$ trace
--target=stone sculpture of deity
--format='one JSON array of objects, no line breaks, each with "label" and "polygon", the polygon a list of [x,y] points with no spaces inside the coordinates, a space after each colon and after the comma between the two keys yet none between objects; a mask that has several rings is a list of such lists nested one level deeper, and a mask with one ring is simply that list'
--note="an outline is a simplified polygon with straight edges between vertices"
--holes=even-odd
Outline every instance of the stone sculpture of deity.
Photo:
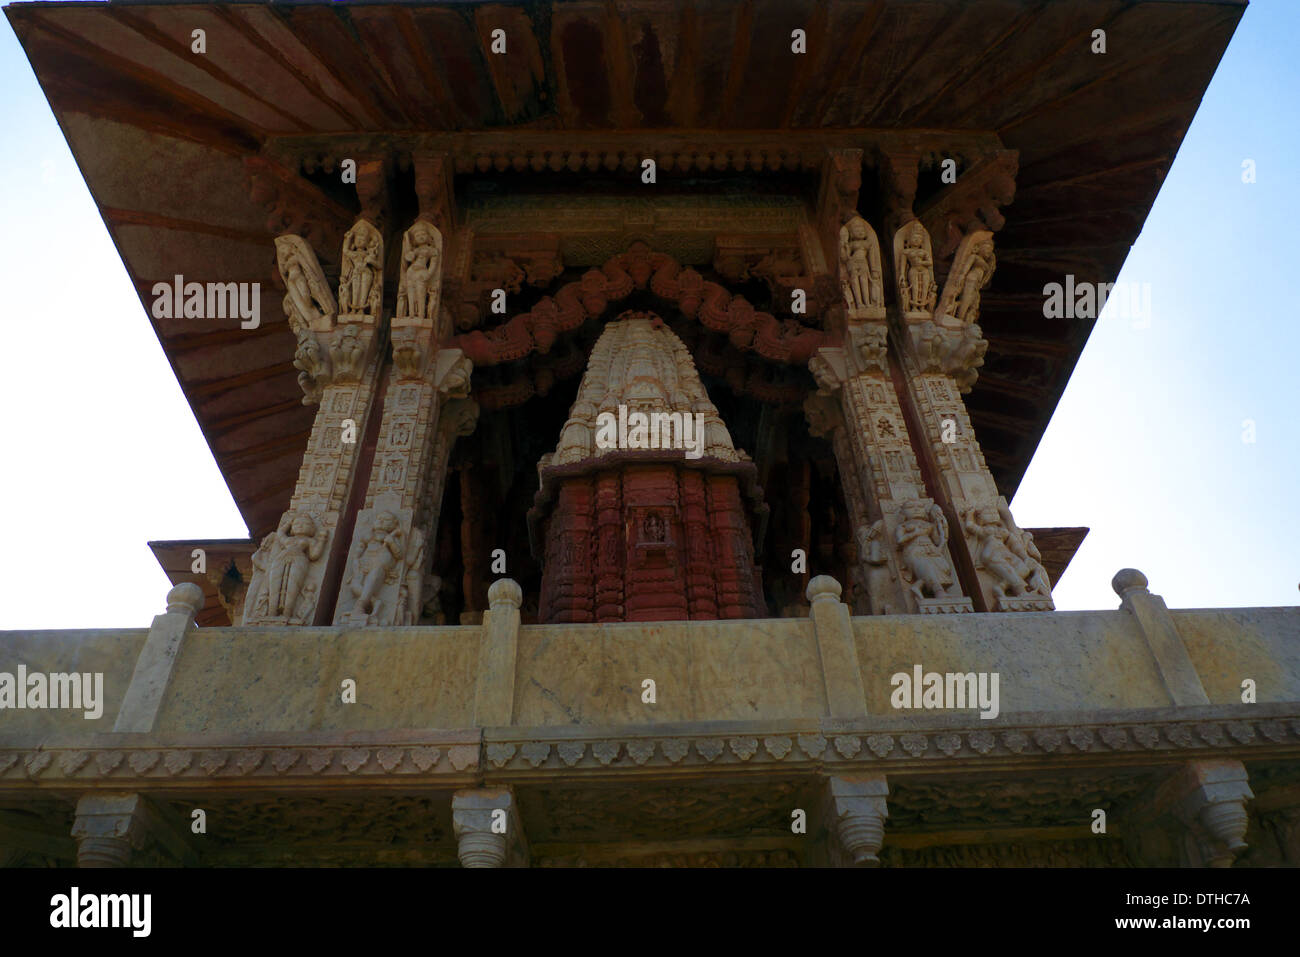
[{"label": "stone sculpture of deity", "polygon": [[840,251],[841,273],[846,303],[851,315],[859,311],[883,306],[883,288],[879,248],[878,243],[868,223],[859,216],[854,215],[840,230]]},{"label": "stone sculpture of deity", "polygon": [[288,512],[282,518],[276,531],[264,539],[252,559],[254,570],[261,573],[263,584],[258,594],[252,597],[254,613],[272,618],[283,618],[300,624],[308,610],[299,607],[304,590],[304,583],[311,566],[323,557],[328,530],[307,512]]},{"label": "stone sculpture of deity", "polygon": [[901,553],[904,566],[911,577],[910,589],[917,599],[959,597],[952,588],[955,577],[952,564],[946,550],[948,536],[947,521],[938,505],[918,500],[910,500],[903,503],[901,510],[902,520],[896,531],[896,541]]},{"label": "stone sculpture of deity", "polygon": [[874,614],[893,614],[903,611],[895,606],[893,592],[894,575],[889,566],[887,549],[884,541],[885,531],[884,520],[878,520],[870,526],[862,525],[856,529],[859,562],[864,568],[864,582],[870,605],[870,611]]},{"label": "stone sculpture of deity", "polygon": [[372,526],[361,540],[348,573],[347,589],[352,599],[352,609],[369,619],[379,617],[382,611],[379,593],[390,578],[396,579],[398,567],[405,557],[405,535],[395,515],[386,510],[381,510],[375,516]]},{"label": "stone sculpture of deity", "polygon": [[1030,537],[1027,543],[1005,525],[997,508],[989,506],[975,506],[968,511],[964,523],[967,531],[976,541],[975,557],[977,569],[985,572],[991,578],[994,594],[1000,598],[1036,594],[1047,598],[1050,594],[1047,576],[1039,561],[1040,556]]},{"label": "stone sculpture of deity", "polygon": [[382,287],[382,238],[377,230],[364,220],[359,220],[345,236],[339,288],[339,303],[340,313],[346,315],[370,314],[376,317],[379,311],[372,299],[378,298],[378,294]]},{"label": "stone sculpture of deity", "polygon": [[276,239],[277,263],[287,291],[283,304],[292,331],[298,335],[318,324],[323,317],[331,321],[336,313],[335,302],[313,251],[303,238],[293,235],[284,235]]},{"label": "stone sculpture of deity", "polygon": [[989,282],[996,265],[992,240],[983,240],[975,244],[967,263],[962,282],[954,308],[955,317],[963,323],[973,323],[978,319],[980,302],[980,292]]},{"label": "stone sculpture of deity", "polygon": [[933,260],[924,228],[919,221],[913,220],[905,229],[903,245],[897,266],[903,312],[929,311],[934,308],[937,292],[935,285]]},{"label": "stone sculpture of deity", "polygon": [[440,274],[441,242],[436,229],[430,223],[418,221],[405,234],[403,244],[403,270],[398,299],[397,314],[399,318],[434,319],[438,295],[438,281]]}]

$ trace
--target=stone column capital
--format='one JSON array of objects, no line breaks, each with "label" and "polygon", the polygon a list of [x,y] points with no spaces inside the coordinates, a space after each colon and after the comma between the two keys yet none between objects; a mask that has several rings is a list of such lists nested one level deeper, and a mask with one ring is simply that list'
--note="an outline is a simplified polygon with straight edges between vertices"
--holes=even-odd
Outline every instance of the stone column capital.
[{"label": "stone column capital", "polygon": [[513,792],[509,787],[491,788],[468,789],[455,792],[452,801],[453,832],[458,843],[458,857],[465,868],[528,866],[528,851]]}]

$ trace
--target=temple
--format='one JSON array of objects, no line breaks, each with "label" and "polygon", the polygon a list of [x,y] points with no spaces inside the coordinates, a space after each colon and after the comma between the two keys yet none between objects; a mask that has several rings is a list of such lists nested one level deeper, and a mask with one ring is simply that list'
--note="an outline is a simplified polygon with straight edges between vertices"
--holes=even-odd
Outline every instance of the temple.
[{"label": "temple", "polygon": [[[1009,505],[1095,320],[1045,310],[1045,286],[1114,283],[1245,6],[1244,2],[968,0],[505,2],[498,3],[12,4],[4,9],[27,54],[252,537],[150,543],[173,585],[160,615],[136,629],[0,633],[0,863],[15,865],[912,866],[1300,865],[1300,608],[1170,610],[1135,568],[1116,573],[1117,609],[1058,612],[1051,594],[1087,529],[1021,527]],[[31,696],[31,679],[102,676],[101,717]],[[1106,504],[1061,500],[1062,523]]]}]

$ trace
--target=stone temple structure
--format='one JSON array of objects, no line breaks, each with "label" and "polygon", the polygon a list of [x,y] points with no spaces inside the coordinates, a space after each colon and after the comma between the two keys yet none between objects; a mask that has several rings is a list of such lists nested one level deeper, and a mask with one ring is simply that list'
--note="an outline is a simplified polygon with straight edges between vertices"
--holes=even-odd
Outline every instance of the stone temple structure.
[{"label": "stone temple structure", "polygon": [[[1091,317],[1045,318],[1044,285],[1113,282],[1245,5],[1241,3],[996,0],[632,0],[504,3],[12,4],[6,8],[161,343],[252,535],[249,541],[152,542],[174,586],[158,616],[134,629],[0,634],[0,861],[10,865],[239,864],[533,865],[1271,865],[1300,863],[1300,610],[1170,610],[1133,568],[1115,575],[1118,609],[1056,612],[1051,593],[1086,529],[1021,527],[1008,505],[1091,329]],[[1060,502],[1064,521],[1105,503]]]}]

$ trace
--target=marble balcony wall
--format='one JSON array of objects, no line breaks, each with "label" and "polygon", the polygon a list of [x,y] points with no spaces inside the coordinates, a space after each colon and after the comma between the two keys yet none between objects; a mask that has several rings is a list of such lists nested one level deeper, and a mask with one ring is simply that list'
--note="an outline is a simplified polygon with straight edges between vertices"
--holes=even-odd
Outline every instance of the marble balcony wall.
[{"label": "marble balcony wall", "polygon": [[[833,579],[814,578],[808,619],[520,625],[521,590],[506,578],[493,585],[491,608],[480,625],[433,627],[196,628],[197,586],[178,586],[148,632],[0,633],[0,669],[84,670],[108,663],[102,727],[89,728],[80,712],[44,710],[0,714],[0,844],[15,862],[146,863],[325,862],[286,819],[276,829],[262,818],[307,783],[343,829],[361,793],[425,794],[429,814],[462,823],[422,838],[410,807],[392,824],[403,854],[359,841],[341,862],[503,864],[638,863],[665,854],[681,863],[720,862],[727,852],[757,863],[872,865],[1018,860],[1078,864],[1300,864],[1293,825],[1300,733],[1300,614],[1294,609],[1169,611],[1135,571],[1115,576],[1124,603],[1117,611],[939,616],[850,616]],[[898,711],[889,704],[890,674],[916,664],[935,671],[1000,672],[1001,714],[987,722],[975,711]],[[176,826],[176,811],[197,788],[220,806],[242,799],[249,842],[196,843]],[[929,782],[942,781],[944,801],[986,810],[992,773],[1002,793],[1035,789],[1034,810],[971,834],[934,808]],[[650,794],[663,785],[683,796],[625,816],[605,815],[598,830],[575,834],[556,802],[616,799],[624,786]],[[520,821],[519,846],[474,840],[475,810],[507,808]],[[1087,825],[1071,817],[1080,800],[1108,808],[1124,839],[1088,842]],[[808,842],[772,825],[794,801],[814,814]],[[1238,676],[1259,677],[1255,703],[1243,702]],[[11,827],[22,821],[38,826],[33,836],[18,840]],[[339,692],[348,678],[356,683],[355,704]],[[642,699],[647,676],[657,685],[653,704]],[[753,818],[747,842],[730,832]],[[61,837],[50,821],[71,820]]]}]

